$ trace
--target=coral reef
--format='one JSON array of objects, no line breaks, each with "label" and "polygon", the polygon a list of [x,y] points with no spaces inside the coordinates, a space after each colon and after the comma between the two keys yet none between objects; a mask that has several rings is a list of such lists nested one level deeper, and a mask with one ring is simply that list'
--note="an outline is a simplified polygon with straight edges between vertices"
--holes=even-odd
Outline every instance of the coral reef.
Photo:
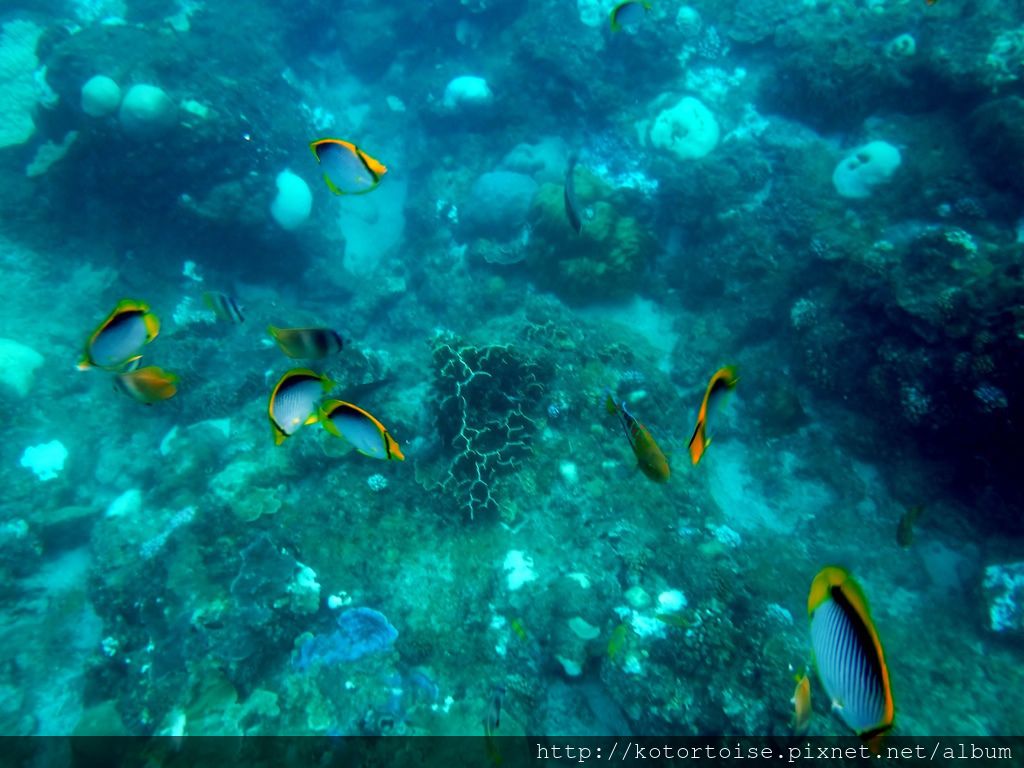
[{"label": "coral reef", "polygon": [[449,333],[441,333],[433,341],[434,386],[436,401],[436,425],[445,453],[453,452],[439,486],[454,497],[460,509],[471,519],[482,513],[497,514],[501,506],[496,488],[500,477],[516,471],[532,452],[531,444],[536,433],[538,404],[550,375],[548,366],[514,345],[472,345]]},{"label": "coral reef", "polygon": [[571,228],[566,217],[562,185],[549,183],[541,185],[534,199],[530,216],[532,233],[525,252],[529,274],[544,286],[570,302],[593,302],[623,297],[638,287],[645,266],[653,254],[654,243],[637,218],[623,213],[623,203],[605,183],[585,168],[577,167],[576,172],[576,193],[581,205],[587,209],[584,217],[582,234],[578,235]]}]

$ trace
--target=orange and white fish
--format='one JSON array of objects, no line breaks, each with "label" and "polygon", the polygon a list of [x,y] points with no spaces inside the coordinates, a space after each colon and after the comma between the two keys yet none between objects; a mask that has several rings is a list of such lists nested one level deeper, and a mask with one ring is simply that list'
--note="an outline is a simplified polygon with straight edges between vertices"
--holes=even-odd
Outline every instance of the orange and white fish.
[{"label": "orange and white fish", "polygon": [[78,365],[79,371],[94,367],[115,371],[121,370],[141,356],[141,349],[158,335],[160,326],[158,318],[151,312],[148,303],[133,299],[123,299],[89,337],[86,343],[85,352]]},{"label": "orange and white fish", "polygon": [[808,608],[815,665],[821,682],[831,700],[833,710],[851,730],[873,745],[894,726],[895,707],[885,655],[863,592],[858,584],[845,569],[833,565],[822,569],[813,580],[808,598]]},{"label": "orange and white fish", "polygon": [[116,375],[115,380],[116,387],[136,400],[145,404],[150,405],[157,401],[170,399],[176,394],[179,377],[175,374],[156,366],[147,366],[124,371]]},{"label": "orange and white fish", "polygon": [[321,167],[324,179],[329,189],[336,195],[351,194],[362,194],[372,191],[380,182],[382,176],[388,172],[386,166],[360,149],[352,142],[331,138],[324,138],[311,142],[310,148]]},{"label": "orange and white fish", "polygon": [[801,737],[807,734],[812,713],[810,698],[810,682],[808,676],[804,673],[795,675],[796,687],[791,702],[794,706],[794,714],[791,725],[794,736]]},{"label": "orange and white fish", "polygon": [[736,366],[726,366],[713,373],[705,392],[699,412],[695,428],[688,447],[692,465],[698,464],[711,441],[706,434],[707,416],[712,399],[734,388],[739,381]]},{"label": "orange and white fish", "polygon": [[653,438],[649,430],[629,413],[624,402],[616,405],[611,393],[607,393],[606,405],[608,412],[619,416],[621,422],[630,445],[637,459],[639,467],[647,477],[656,482],[666,482],[670,476],[670,468],[667,459]]}]

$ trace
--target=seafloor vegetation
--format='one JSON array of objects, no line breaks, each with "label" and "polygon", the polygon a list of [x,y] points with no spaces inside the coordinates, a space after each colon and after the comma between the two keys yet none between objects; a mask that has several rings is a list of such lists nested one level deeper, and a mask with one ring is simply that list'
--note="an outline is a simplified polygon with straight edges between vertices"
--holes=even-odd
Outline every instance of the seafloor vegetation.
[{"label": "seafloor vegetation", "polygon": [[[1024,16],[1019,2],[937,0],[720,0],[691,8],[656,1],[637,27],[610,33],[605,4],[464,0],[460,3],[300,2],[237,5],[223,0],[26,0],[4,9],[0,42],[0,256],[4,287],[0,319],[0,467],[0,729],[3,733],[264,734],[480,734],[496,689],[505,688],[501,734],[789,734],[795,671],[808,668],[807,591],[815,572],[831,562],[848,566],[867,592],[893,680],[897,734],[1024,734],[1024,494],[1019,479],[1024,411]],[[266,401],[289,362],[266,333],[266,325],[337,328],[346,348],[312,367],[338,383],[333,393],[374,413],[402,447],[406,461],[373,461],[312,424],[275,446]],[[91,330],[126,296],[144,300],[162,323],[144,358],[178,375],[177,396],[147,407],[113,388],[111,374],[73,370]],[[350,140],[388,167],[378,187],[364,196],[332,196],[308,144],[323,135]],[[727,362],[741,371],[731,402],[712,416],[713,443],[695,468],[686,450],[708,376]],[[609,390],[656,436],[673,469],[666,484],[645,478],[605,397]],[[846,733],[820,686],[813,689],[811,734]],[[244,309],[245,323],[220,322],[201,302],[204,291],[224,292]],[[566,222],[566,167],[572,155],[582,229]]]}]

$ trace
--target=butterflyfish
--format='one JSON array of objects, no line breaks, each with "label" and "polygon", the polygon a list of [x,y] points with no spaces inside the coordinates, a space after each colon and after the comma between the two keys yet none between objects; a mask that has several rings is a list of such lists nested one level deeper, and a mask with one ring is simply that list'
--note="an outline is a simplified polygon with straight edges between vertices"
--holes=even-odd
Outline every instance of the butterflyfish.
[{"label": "butterflyfish", "polygon": [[299,359],[320,359],[339,352],[343,349],[344,343],[341,335],[332,329],[316,327],[312,328],[279,328],[271,325],[268,329],[270,334],[284,353],[290,358]]},{"label": "butterflyfish", "polygon": [[335,195],[352,194],[362,194],[372,191],[380,182],[382,176],[387,173],[387,168],[380,162],[364,152],[351,142],[330,138],[324,138],[311,142],[310,147],[320,166],[327,186]]},{"label": "butterflyfish", "polygon": [[204,302],[209,309],[214,312],[218,320],[229,323],[240,324],[244,322],[244,317],[240,308],[234,298],[219,292],[204,292],[203,297]]},{"label": "butterflyfish", "polygon": [[832,703],[832,708],[850,729],[867,741],[877,744],[877,739],[893,727],[895,711],[888,670],[881,642],[870,614],[865,596],[859,585],[844,568],[830,566],[822,569],[813,580],[808,599],[812,647],[819,678]]},{"label": "butterflyfish", "polygon": [[122,299],[107,318],[99,325],[86,342],[85,353],[77,366],[81,370],[96,367],[114,371],[120,370],[140,356],[141,348],[158,336],[160,325],[158,318],[151,312],[148,304],[134,299]]},{"label": "butterflyfish", "polygon": [[175,374],[156,366],[145,366],[119,372],[115,377],[115,386],[124,393],[145,404],[150,405],[155,402],[169,399],[176,394],[179,377]]},{"label": "butterflyfish", "polygon": [[571,227],[578,235],[582,233],[583,223],[580,206],[575,194],[574,177],[574,173],[577,162],[577,157],[573,154],[569,160],[565,176],[563,198],[564,206],[567,218]]},{"label": "butterflyfish", "polygon": [[794,715],[791,724],[793,735],[800,737],[805,736],[808,732],[812,711],[810,700],[810,681],[806,673],[796,674],[796,685],[791,703],[794,707]]},{"label": "butterflyfish", "polygon": [[626,27],[637,25],[643,20],[644,16],[652,7],[650,0],[627,0],[616,5],[610,13],[610,26],[612,32],[617,32]]},{"label": "butterflyfish", "polygon": [[325,392],[333,387],[334,383],[324,376],[307,369],[294,369],[285,373],[277,383],[270,396],[268,406],[268,416],[272,427],[275,444],[279,445],[304,425],[316,421],[316,405]]},{"label": "butterflyfish", "polygon": [[695,428],[688,447],[692,465],[698,464],[711,441],[706,434],[707,416],[712,402],[735,387],[738,381],[738,374],[735,366],[726,366],[713,373],[705,392],[699,412]]},{"label": "butterflyfish", "polygon": [[670,469],[667,459],[653,438],[649,430],[629,413],[624,402],[617,405],[609,392],[607,396],[606,407],[609,412],[619,417],[628,440],[637,459],[639,468],[647,477],[656,482],[666,482],[670,476]]},{"label": "butterflyfish", "polygon": [[404,456],[398,444],[381,422],[364,410],[350,403],[338,400],[329,400],[319,408],[319,419],[326,430],[337,437],[342,437],[352,444],[359,453],[376,459],[404,461]]}]

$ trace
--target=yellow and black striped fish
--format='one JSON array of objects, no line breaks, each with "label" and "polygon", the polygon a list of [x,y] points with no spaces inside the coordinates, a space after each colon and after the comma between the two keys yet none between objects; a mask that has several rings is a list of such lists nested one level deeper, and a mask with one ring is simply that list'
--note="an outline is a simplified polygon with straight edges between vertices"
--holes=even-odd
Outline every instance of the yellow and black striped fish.
[{"label": "yellow and black striped fish", "polygon": [[808,600],[812,645],[818,676],[832,703],[832,707],[845,724],[864,739],[873,742],[893,727],[895,711],[888,670],[882,646],[861,588],[845,569],[833,565],[822,569],[812,582]]},{"label": "yellow and black striped fish", "polygon": [[288,357],[296,359],[320,359],[339,352],[343,349],[344,343],[341,335],[332,329],[319,327],[311,328],[279,328],[271,325],[268,329],[270,334]]},{"label": "yellow and black striped fish", "polygon": [[244,323],[244,317],[238,304],[232,297],[220,292],[204,292],[203,297],[204,302],[211,311],[213,311],[219,320],[236,324]]}]

